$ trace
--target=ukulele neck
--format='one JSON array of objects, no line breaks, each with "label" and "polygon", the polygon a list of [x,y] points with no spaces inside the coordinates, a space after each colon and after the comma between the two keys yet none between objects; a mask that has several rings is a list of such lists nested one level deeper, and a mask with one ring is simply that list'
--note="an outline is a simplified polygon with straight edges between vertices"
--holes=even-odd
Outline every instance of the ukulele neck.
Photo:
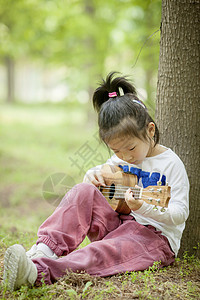
[{"label": "ukulele neck", "polygon": [[137,187],[126,187],[126,189],[123,185],[119,185],[119,184],[115,186],[115,199],[124,199],[125,197],[124,195],[127,189],[130,188],[131,188],[132,194],[133,192],[133,197],[136,199],[141,199],[142,195],[143,188]]}]

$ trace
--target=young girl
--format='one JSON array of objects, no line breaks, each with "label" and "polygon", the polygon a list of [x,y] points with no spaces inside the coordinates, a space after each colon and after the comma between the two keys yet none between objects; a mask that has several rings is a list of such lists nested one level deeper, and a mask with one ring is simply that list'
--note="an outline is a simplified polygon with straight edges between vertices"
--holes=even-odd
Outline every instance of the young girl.
[{"label": "young girl", "polygon": [[[73,272],[85,271],[90,274],[103,277],[130,271],[144,270],[152,266],[155,261],[160,261],[160,267],[167,266],[174,262],[174,258],[178,252],[182,234],[189,211],[188,195],[189,191],[189,185],[187,175],[183,164],[177,155],[171,150],[159,144],[159,132],[155,123],[148,113],[146,107],[137,97],[135,88],[123,77],[114,78],[115,73],[111,73],[96,90],[93,97],[93,104],[98,113],[98,120],[100,137],[108,147],[116,153],[105,163],[112,165],[123,165],[137,175],[139,187],[146,187],[150,185],[156,185],[159,180],[163,185],[167,182],[171,189],[171,197],[168,208],[164,211],[154,210],[154,206],[141,200],[136,200],[130,189],[125,192],[125,200],[132,212],[128,215],[120,214],[113,210],[105,198],[97,187],[105,185],[100,166],[95,167],[87,172],[82,183],[77,185],[68,192],[54,212],[39,228],[37,243],[26,253],[24,248],[20,245],[14,245],[8,248],[5,254],[4,267],[4,281],[11,291],[23,285],[40,285],[43,277],[46,284],[52,284],[59,278],[65,275],[67,269]],[[87,235],[92,243],[81,249],[75,250]]]}]

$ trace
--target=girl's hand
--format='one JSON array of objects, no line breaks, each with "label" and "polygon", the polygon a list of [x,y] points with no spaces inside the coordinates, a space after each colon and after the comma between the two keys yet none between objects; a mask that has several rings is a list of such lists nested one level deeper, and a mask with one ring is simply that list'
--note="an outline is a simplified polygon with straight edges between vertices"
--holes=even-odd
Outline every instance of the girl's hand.
[{"label": "girl's hand", "polygon": [[90,170],[87,172],[86,173],[84,177],[83,182],[93,184],[98,187],[99,186],[103,186],[105,187],[106,185],[104,181],[104,179],[102,175],[100,170],[96,171],[98,170]]},{"label": "girl's hand", "polygon": [[133,194],[130,188],[126,191],[125,196],[125,200],[130,209],[134,211],[139,209],[142,205],[143,204],[143,200],[136,200],[133,196]]}]

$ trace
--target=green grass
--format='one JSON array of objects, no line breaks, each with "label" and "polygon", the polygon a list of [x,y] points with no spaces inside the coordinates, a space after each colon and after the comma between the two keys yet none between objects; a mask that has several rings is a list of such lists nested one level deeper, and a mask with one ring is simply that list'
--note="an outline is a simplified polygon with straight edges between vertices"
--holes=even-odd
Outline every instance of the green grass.
[{"label": "green grass", "polygon": [[[63,173],[68,182],[68,185],[82,181],[84,170],[92,166],[100,163],[102,159],[106,160],[109,156],[107,149],[96,141],[94,135],[97,131],[95,121],[88,119],[88,113],[84,106],[74,106],[65,104],[59,105],[44,104],[40,105],[28,105],[16,104],[12,106],[1,104],[0,109],[0,191],[0,299],[136,299],[199,299],[200,288],[199,283],[200,273],[199,260],[186,254],[182,260],[177,259],[175,265],[158,271],[156,263],[153,269],[142,272],[133,272],[108,278],[92,277],[85,273],[78,274],[68,273],[56,283],[50,286],[44,285],[38,288],[23,287],[18,291],[11,293],[7,292],[2,284],[3,258],[6,248],[13,244],[20,243],[28,250],[36,241],[37,228],[53,211],[56,207],[44,197],[43,191],[49,187],[44,184],[49,177],[58,178],[59,174]],[[87,141],[90,146],[90,154],[83,162],[78,155]],[[61,196],[64,191],[62,184],[58,183],[54,188],[54,192]],[[81,168],[71,164],[70,157],[77,160]],[[87,245],[89,241],[85,239],[80,247]],[[64,186],[64,190],[68,187]]]},{"label": "green grass", "polygon": [[[79,107],[75,107],[67,105],[32,105],[28,106],[20,105],[0,105],[0,161],[1,165],[0,172],[0,204],[2,208],[0,214],[3,226],[12,225],[20,229],[26,224],[26,228],[31,229],[36,223],[36,227],[54,208],[43,197],[44,184],[49,177],[62,173],[69,179],[68,185],[72,186],[76,183],[81,182],[85,171],[94,164],[100,163],[98,156],[104,161],[109,157],[106,149],[103,145],[99,145],[94,135],[97,131],[95,122],[90,122],[93,126],[88,126],[87,117],[87,112],[84,106]],[[82,158],[77,152],[87,143],[92,148],[87,151],[92,151],[90,156],[86,155]],[[55,192],[59,192],[60,185],[54,186]],[[71,158],[77,160],[78,166],[72,163]]]},{"label": "green grass", "polygon": [[143,272],[132,272],[105,278],[93,277],[85,273],[79,273],[79,274],[67,272],[66,275],[54,284],[49,286],[43,285],[39,287],[29,288],[26,286],[21,287],[21,289],[11,293],[7,291],[1,283],[2,275],[2,264],[3,252],[5,251],[6,247],[15,242],[20,242],[26,248],[30,246],[31,241],[33,244],[34,234],[21,233],[16,231],[7,235],[4,241],[0,240],[0,299],[94,299],[98,300],[111,299],[169,299],[199,299],[200,293],[199,274],[200,276],[200,264],[199,260],[192,257],[188,257],[186,253],[183,260],[176,259],[176,261],[173,266],[170,266],[164,269],[158,269],[159,263],[155,262],[154,266]]}]

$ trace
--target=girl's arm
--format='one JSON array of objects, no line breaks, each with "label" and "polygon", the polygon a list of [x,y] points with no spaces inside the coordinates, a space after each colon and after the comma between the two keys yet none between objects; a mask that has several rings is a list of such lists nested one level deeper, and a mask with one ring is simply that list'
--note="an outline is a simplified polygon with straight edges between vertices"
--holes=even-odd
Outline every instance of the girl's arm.
[{"label": "girl's arm", "polygon": [[165,212],[161,212],[160,208],[159,210],[153,210],[154,206],[144,202],[139,209],[134,211],[134,213],[138,214],[144,217],[153,219],[158,222],[163,223],[170,225],[179,225],[185,222],[188,217],[189,213],[189,183],[185,169],[180,165],[170,170],[171,176],[168,176],[169,180],[168,184],[171,186],[171,198],[168,207]]},{"label": "girl's arm", "polygon": [[[104,164],[100,165],[98,165],[88,170],[85,175],[83,179],[83,182],[94,184],[96,186],[105,186],[105,183],[103,178],[101,174],[101,169]],[[106,161],[106,164],[113,165],[117,165],[121,163],[122,163],[122,161],[114,155]],[[124,163],[126,163],[125,161]]]}]

